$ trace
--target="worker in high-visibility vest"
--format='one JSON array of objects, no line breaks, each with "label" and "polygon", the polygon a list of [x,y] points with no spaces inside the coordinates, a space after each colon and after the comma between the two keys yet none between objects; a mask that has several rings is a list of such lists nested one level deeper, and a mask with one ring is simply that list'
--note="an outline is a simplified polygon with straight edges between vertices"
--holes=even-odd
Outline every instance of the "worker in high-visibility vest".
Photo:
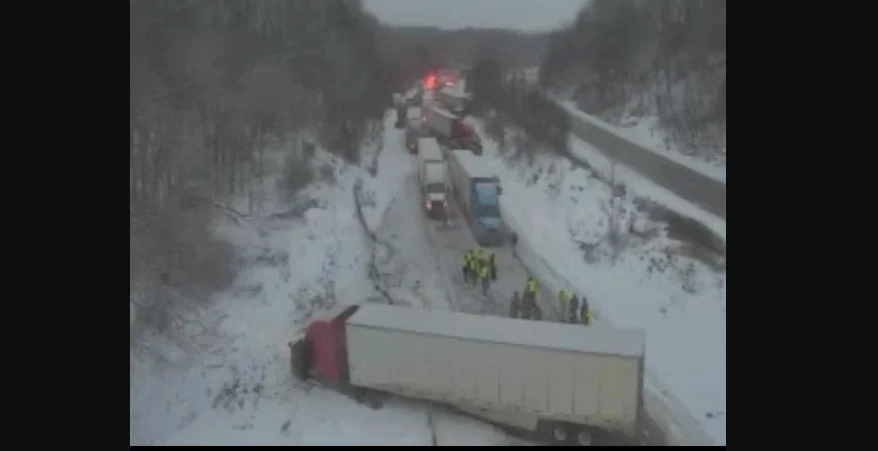
[{"label": "worker in high-visibility vest", "polygon": [[478,284],[479,264],[479,260],[477,256],[471,253],[471,257],[469,262],[469,266],[470,280],[474,286]]},{"label": "worker in high-visibility vest", "polygon": [[570,309],[570,305],[571,293],[564,289],[562,289],[557,293],[557,298],[561,306],[562,318],[565,312],[569,315]]},{"label": "worker in high-visibility vest", "polygon": [[574,293],[571,298],[570,303],[570,307],[568,316],[571,323],[575,323],[579,322],[580,318],[579,319],[580,313],[580,303],[578,298],[576,294]]},{"label": "worker in high-visibility vest", "polygon": [[525,285],[523,297],[523,302],[528,302],[534,305],[536,304],[536,295],[539,289],[539,286],[537,282],[533,277],[529,277]]},{"label": "worker in high-visibility vest", "polygon": [[483,247],[479,246],[476,246],[473,251],[475,256],[479,259],[481,260],[486,258],[486,251]]},{"label": "worker in high-visibility vest", "polygon": [[464,283],[469,283],[470,273],[470,261],[472,257],[470,250],[462,256],[461,261],[463,277]]},{"label": "worker in high-visibility vest", "polygon": [[482,291],[483,295],[487,295],[487,291],[489,286],[490,276],[490,270],[489,265],[485,264],[480,264],[479,273],[479,278],[481,279],[482,287]]},{"label": "worker in high-visibility vest", "polygon": [[585,295],[583,295],[581,301],[582,305],[580,311],[582,324],[589,325],[592,319],[592,315]]}]

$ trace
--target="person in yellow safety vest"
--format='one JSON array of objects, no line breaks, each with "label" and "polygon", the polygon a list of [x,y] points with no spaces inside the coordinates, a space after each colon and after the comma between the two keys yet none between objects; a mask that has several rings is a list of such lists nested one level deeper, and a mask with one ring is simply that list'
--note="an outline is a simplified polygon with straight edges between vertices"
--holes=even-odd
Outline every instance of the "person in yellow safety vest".
[{"label": "person in yellow safety vest", "polygon": [[487,291],[489,286],[490,274],[490,270],[487,264],[481,264],[479,270],[479,276],[481,280],[482,284],[482,289],[483,295],[487,295]]},{"label": "person in yellow safety vest", "polygon": [[476,286],[478,282],[479,264],[479,259],[474,255],[472,253],[469,262],[469,267],[470,281]]},{"label": "person in yellow safety vest", "polygon": [[461,260],[463,276],[464,283],[469,283],[470,269],[471,252],[467,251],[462,257]]},{"label": "person in yellow safety vest", "polygon": [[584,325],[589,325],[592,319],[592,315],[585,295],[583,295],[581,301],[582,306],[580,312],[581,316],[581,320]]},{"label": "person in yellow safety vest", "polygon": [[497,259],[496,254],[492,252],[490,255],[489,260],[490,264],[491,278],[492,281],[496,281],[497,277]]},{"label": "person in yellow safety vest", "polygon": [[539,289],[539,287],[538,283],[533,277],[529,277],[525,286],[525,292],[535,296]]},{"label": "person in yellow safety vest", "polygon": [[479,246],[475,246],[474,253],[477,258],[481,259],[485,259],[486,255],[486,251],[483,247]]},{"label": "person in yellow safety vest", "polygon": [[562,289],[557,293],[557,298],[561,305],[561,312],[565,313],[570,311],[570,305],[571,293],[564,289]]},{"label": "person in yellow safety vest", "polygon": [[536,293],[538,292],[539,288],[538,284],[534,278],[529,277],[526,283],[523,296],[523,300],[528,301],[535,305],[536,303]]}]

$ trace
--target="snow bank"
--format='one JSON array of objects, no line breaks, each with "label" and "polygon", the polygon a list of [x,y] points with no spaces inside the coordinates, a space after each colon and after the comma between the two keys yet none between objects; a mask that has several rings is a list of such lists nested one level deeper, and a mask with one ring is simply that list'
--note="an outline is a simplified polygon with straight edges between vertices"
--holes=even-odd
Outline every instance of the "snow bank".
[{"label": "snow bank", "polygon": [[394,128],[395,114],[391,112],[385,116],[384,121],[386,133],[383,149],[377,154],[378,172],[375,178],[364,178],[363,193],[363,214],[370,230],[376,230],[381,221],[383,215],[400,190],[412,164],[411,159],[404,146],[402,131]]},{"label": "snow bank", "polygon": [[[504,188],[501,204],[504,219],[521,237],[519,253],[534,273],[554,291],[564,287],[587,297],[600,322],[607,321],[618,327],[635,327],[646,329],[649,400],[661,400],[663,416],[657,421],[676,424],[667,428],[682,430],[692,444],[706,441],[702,428],[717,442],[725,444],[725,273],[717,274],[699,262],[677,254],[675,242],[660,234],[650,240],[628,235],[622,250],[614,259],[605,239],[610,188],[590,176],[587,170],[573,168],[568,160],[552,156],[538,156],[532,168],[506,164],[499,156],[494,143],[486,139],[484,155],[491,163]],[[649,228],[629,198],[617,201],[618,220],[640,223],[639,228]],[[674,408],[675,396],[685,408]],[[585,261],[589,252],[593,262]],[[668,386],[666,390],[658,378]]]},{"label": "snow bank", "polygon": [[[615,172],[616,183],[621,182],[640,197],[652,200],[683,216],[692,219],[708,228],[714,235],[723,241],[722,248],[726,239],[726,220],[712,214],[658,185],[623,164],[616,163]],[[573,156],[584,161],[604,179],[609,180],[613,171],[613,162],[602,152],[583,140],[571,134],[569,138],[570,142],[570,150]]]}]

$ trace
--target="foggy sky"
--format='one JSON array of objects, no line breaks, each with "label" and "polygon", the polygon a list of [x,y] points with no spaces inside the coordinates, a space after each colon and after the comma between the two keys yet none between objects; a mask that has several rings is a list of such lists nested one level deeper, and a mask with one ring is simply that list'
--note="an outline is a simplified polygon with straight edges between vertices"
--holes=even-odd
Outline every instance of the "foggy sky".
[{"label": "foggy sky", "polygon": [[362,0],[365,7],[383,23],[391,25],[413,25],[434,26],[447,29],[463,28],[468,26],[491,28],[508,28],[529,31],[545,31],[558,28],[573,21],[578,10],[586,0]]}]

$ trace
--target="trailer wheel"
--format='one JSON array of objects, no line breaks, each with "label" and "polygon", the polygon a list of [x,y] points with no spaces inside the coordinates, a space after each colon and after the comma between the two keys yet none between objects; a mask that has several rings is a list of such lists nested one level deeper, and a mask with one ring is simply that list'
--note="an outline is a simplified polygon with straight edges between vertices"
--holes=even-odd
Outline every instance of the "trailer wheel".
[{"label": "trailer wheel", "polygon": [[552,425],[551,430],[551,440],[554,445],[563,445],[567,444],[570,436],[570,429],[568,424],[557,422]]},{"label": "trailer wheel", "polygon": [[575,444],[579,446],[592,446],[592,438],[593,436],[591,431],[586,428],[579,428],[576,434],[575,439]]}]

